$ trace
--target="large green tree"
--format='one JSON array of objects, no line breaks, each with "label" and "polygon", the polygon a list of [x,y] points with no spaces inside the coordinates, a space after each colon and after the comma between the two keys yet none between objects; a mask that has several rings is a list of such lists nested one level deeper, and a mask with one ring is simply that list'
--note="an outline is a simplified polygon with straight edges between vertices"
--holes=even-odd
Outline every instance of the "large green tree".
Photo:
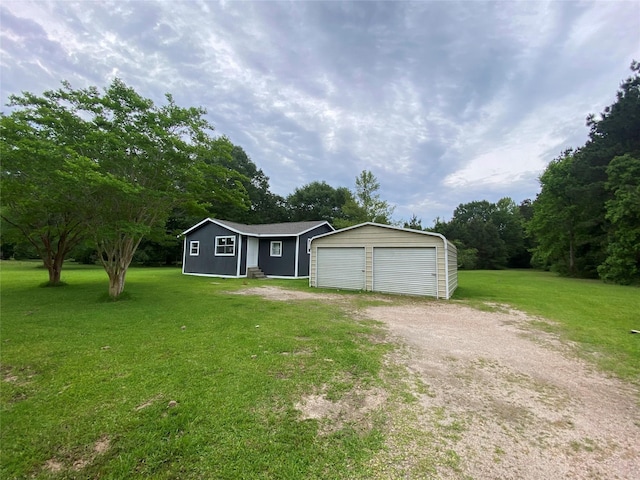
[{"label": "large green tree", "polygon": [[292,221],[325,220],[332,224],[342,217],[342,209],[345,204],[351,197],[350,191],[345,187],[334,188],[325,182],[315,181],[295,189],[296,190],[285,199],[289,210],[289,217]]},{"label": "large green tree", "polygon": [[242,176],[238,178],[247,192],[248,198],[248,204],[238,206],[234,199],[228,202],[215,202],[212,214],[219,218],[242,223],[253,224],[282,222],[288,220],[288,215],[284,198],[271,192],[269,184],[269,178],[251,159],[242,147],[233,144],[227,140],[230,147],[228,155],[211,156],[206,162],[219,165],[238,173]]},{"label": "large green tree", "polygon": [[534,266],[553,269],[563,274],[576,275],[576,239],[577,217],[576,213],[581,191],[574,174],[574,152],[568,149],[559,157],[550,163],[544,173],[540,176],[541,190],[533,205],[533,216],[528,225],[529,232],[536,237],[537,244],[533,257]]},{"label": "large green tree", "polygon": [[[77,180],[65,174],[67,160],[75,159],[79,154],[69,147],[69,141],[58,131],[65,130],[72,131],[76,124],[62,112],[49,110],[45,100],[33,110],[21,110],[0,118],[0,157],[3,163],[0,172],[1,204],[0,211],[4,225],[2,231],[3,243],[27,241],[37,252],[48,272],[50,285],[58,285],[61,281],[63,262],[68,253],[82,241],[86,234],[86,227],[83,216],[79,214],[83,199],[77,194],[79,186]],[[40,114],[47,123],[42,125],[33,120]]]},{"label": "large green tree", "polygon": [[606,280],[627,284],[640,281],[640,160],[627,154],[613,159],[607,167],[608,180],[606,184],[606,189],[612,193],[612,198],[606,202],[606,218],[610,222],[609,237],[607,248],[607,258],[598,270],[602,277]]},{"label": "large green tree", "polygon": [[343,205],[340,218],[336,222],[336,227],[341,228],[365,222],[373,222],[383,224],[390,224],[395,207],[389,205],[387,201],[381,199],[379,194],[380,184],[376,177],[371,171],[363,170],[356,178],[355,185],[355,189]]},{"label": "large green tree", "polygon": [[[69,193],[82,201],[62,203],[58,207],[76,218],[83,218],[83,227],[95,245],[99,259],[109,276],[109,296],[118,297],[124,289],[127,270],[142,239],[158,228],[163,228],[173,208],[179,204],[188,208],[207,207],[201,204],[205,193],[214,192],[205,198],[246,203],[246,191],[234,172],[218,165],[212,165],[204,161],[211,152],[224,153],[224,141],[212,136],[213,127],[203,118],[205,111],[200,108],[183,108],[178,106],[170,95],[166,95],[166,103],[159,107],[116,78],[102,93],[95,87],[74,90],[66,81],[60,89],[46,92],[40,97],[30,94],[12,97],[12,105],[29,118],[36,131],[43,131],[52,148],[66,147],[69,153],[59,176],[76,187]],[[58,188],[68,191],[68,184],[59,183]],[[41,162],[43,158],[32,158],[32,162]]]},{"label": "large green tree", "polygon": [[[622,167],[609,168],[617,157],[640,158],[640,63],[632,62],[631,69],[633,74],[621,84],[614,103],[606,108],[599,116],[590,115],[586,121],[590,129],[589,139],[585,145],[553,161],[540,178],[541,191],[533,205],[535,213],[528,227],[535,237],[534,262],[567,274],[586,277],[604,276],[608,279],[633,277],[633,261],[620,262],[622,253],[619,233],[627,229],[620,224],[621,218],[634,218],[633,202],[620,200],[617,186],[621,179],[620,172]],[[627,264],[630,272],[613,274],[613,270],[618,270]],[[620,162],[627,166],[632,162],[628,159]],[[620,208],[632,210],[620,212]]]},{"label": "large green tree", "polygon": [[458,246],[459,263],[461,268],[470,269],[478,268],[483,269],[496,269],[508,267],[529,267],[529,257],[524,241],[524,222],[519,208],[511,198],[505,197],[494,203],[486,201],[475,201],[459,205],[454,211],[451,221],[447,222],[437,219],[434,226],[429,230],[441,233]]}]

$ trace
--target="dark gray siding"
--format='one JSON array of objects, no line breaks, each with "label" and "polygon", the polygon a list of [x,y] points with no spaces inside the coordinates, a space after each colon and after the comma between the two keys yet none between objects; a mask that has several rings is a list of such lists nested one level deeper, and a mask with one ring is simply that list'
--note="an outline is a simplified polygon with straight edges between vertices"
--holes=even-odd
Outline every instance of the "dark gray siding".
[{"label": "dark gray siding", "polygon": [[248,244],[246,235],[242,235],[241,255],[240,272],[240,276],[245,276],[246,274],[247,256],[247,244]]},{"label": "dark gray siding", "polygon": [[[196,230],[189,233],[186,238],[186,247],[184,266],[184,273],[237,276],[237,260],[239,241],[239,235],[216,224],[212,223],[206,223]],[[234,236],[236,244],[235,256],[215,256],[215,236]],[[198,256],[190,256],[190,241],[200,241],[200,250]]]},{"label": "dark gray siding", "polygon": [[[295,276],[295,261],[296,237],[273,237],[271,238],[261,238],[259,241],[259,259],[258,261],[260,269],[268,276]],[[272,241],[282,241],[282,257],[274,257],[270,256],[270,246]]]},{"label": "dark gray siding", "polygon": [[307,251],[307,243],[309,238],[333,231],[326,223],[300,236],[299,251],[299,259],[298,276],[305,277],[309,275],[310,254]]}]

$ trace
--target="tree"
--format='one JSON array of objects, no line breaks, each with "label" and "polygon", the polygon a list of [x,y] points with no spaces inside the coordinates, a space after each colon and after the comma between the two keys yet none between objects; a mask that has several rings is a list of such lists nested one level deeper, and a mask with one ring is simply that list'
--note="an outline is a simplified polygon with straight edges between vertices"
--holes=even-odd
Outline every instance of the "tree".
[{"label": "tree", "polygon": [[[50,134],[46,139],[51,148],[66,148],[69,153],[64,159],[64,166],[59,175],[66,183],[57,183],[56,187],[81,199],[79,205],[59,203],[60,208],[84,219],[83,225],[96,247],[98,257],[109,277],[109,295],[115,298],[124,290],[126,272],[142,239],[157,229],[163,229],[173,207],[180,205],[186,208],[204,208],[202,200],[204,192],[214,192],[207,198],[242,203],[246,202],[246,191],[233,172],[216,165],[207,164],[203,159],[212,152],[224,152],[225,142],[211,136],[212,127],[203,117],[205,111],[200,108],[182,108],[177,106],[170,95],[166,95],[167,104],[158,107],[116,78],[102,95],[96,87],[74,90],[66,81],[59,90],[46,92],[41,98],[30,94],[12,98],[13,103],[29,114],[31,122]],[[69,192],[68,185],[73,184],[76,188]]]},{"label": "tree", "polygon": [[414,214],[413,214],[409,221],[405,221],[404,224],[404,228],[419,230],[423,230],[422,224],[421,223],[421,219],[419,218]]},{"label": "tree", "polygon": [[528,225],[529,231],[535,236],[537,243],[533,257],[534,264],[544,268],[551,268],[563,274],[572,275],[576,273],[576,228],[577,220],[576,213],[578,206],[580,190],[573,172],[574,166],[574,154],[572,150],[568,150],[549,164],[544,173],[540,176],[541,190],[533,205],[533,216]]},{"label": "tree", "polygon": [[542,190],[533,205],[535,213],[528,227],[535,240],[534,262],[557,270],[564,274],[586,277],[605,276],[610,279],[618,276],[612,273],[612,262],[620,262],[620,254],[613,253],[620,245],[617,235],[621,226],[613,223],[622,217],[611,212],[622,206],[626,209],[629,204],[615,197],[617,190],[609,174],[609,167],[615,158],[627,156],[640,159],[640,64],[634,61],[631,66],[633,75],[624,81],[617,93],[615,102],[604,109],[600,116],[590,115],[586,121],[590,129],[588,143],[552,162],[540,179]]},{"label": "tree", "polygon": [[[3,243],[9,238],[18,244],[23,237],[34,248],[48,272],[49,278],[48,285],[60,285],[64,259],[72,249],[82,242],[86,234],[84,219],[79,213],[83,199],[76,194],[78,186],[74,178],[65,175],[66,161],[79,155],[67,146],[73,141],[63,132],[75,132],[76,123],[72,117],[56,111],[54,103],[47,98],[37,99],[29,97],[34,103],[30,108],[17,111],[8,116],[0,116],[0,156],[2,160],[0,187],[2,191],[0,213],[5,224],[2,229]],[[39,123],[34,119],[43,116],[43,122]],[[13,98],[13,102],[18,102],[18,98]]]},{"label": "tree", "polygon": [[356,176],[355,190],[351,196],[347,199],[342,208],[342,214],[340,219],[336,224],[337,228],[342,228],[360,223],[368,222],[372,222],[384,224],[390,224],[392,215],[395,207],[389,206],[387,202],[380,199],[378,192],[380,185],[376,178],[371,171],[363,170],[357,178]]},{"label": "tree", "polygon": [[289,211],[289,217],[293,221],[324,220],[332,224],[342,215],[342,208],[351,197],[349,190],[344,187],[334,188],[323,181],[321,182],[315,181],[298,188],[296,188],[294,192],[287,197],[286,201]]},{"label": "tree", "polygon": [[614,195],[612,199],[606,202],[606,217],[611,223],[609,242],[607,248],[607,258],[598,270],[603,279],[618,283],[627,284],[640,280],[640,160],[628,154],[613,159],[607,168],[608,180],[605,187]]},{"label": "tree", "polygon": [[285,201],[281,196],[272,193],[269,188],[269,178],[256,165],[247,154],[242,147],[232,144],[227,140],[231,148],[228,155],[212,157],[206,161],[214,164],[218,164],[241,175],[239,179],[247,192],[249,202],[247,206],[238,207],[233,201],[225,203],[215,202],[216,210],[212,213],[218,218],[248,224],[271,223],[282,222],[288,220]]}]

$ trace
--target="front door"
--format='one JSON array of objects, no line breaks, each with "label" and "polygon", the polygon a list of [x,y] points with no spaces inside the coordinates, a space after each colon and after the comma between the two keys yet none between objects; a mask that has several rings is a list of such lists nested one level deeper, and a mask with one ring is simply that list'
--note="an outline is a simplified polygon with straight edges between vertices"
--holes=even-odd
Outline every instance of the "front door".
[{"label": "front door", "polygon": [[258,258],[259,242],[258,238],[254,237],[248,237],[247,242],[247,268],[252,267],[258,267]]}]

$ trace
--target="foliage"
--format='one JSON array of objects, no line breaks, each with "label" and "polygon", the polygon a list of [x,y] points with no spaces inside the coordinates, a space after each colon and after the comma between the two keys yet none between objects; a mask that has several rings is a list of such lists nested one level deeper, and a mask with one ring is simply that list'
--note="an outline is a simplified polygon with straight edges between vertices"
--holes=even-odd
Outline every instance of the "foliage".
[{"label": "foliage", "polygon": [[575,253],[576,249],[576,227],[577,219],[576,212],[580,194],[573,175],[574,167],[574,156],[572,150],[567,150],[562,156],[550,163],[540,178],[542,188],[533,205],[533,216],[528,225],[529,231],[536,238],[537,244],[533,259],[534,264],[546,268],[553,268],[563,274],[572,275],[576,273]]},{"label": "foliage", "polygon": [[586,121],[590,129],[588,142],[578,149],[565,152],[550,164],[540,178],[541,192],[534,203],[534,215],[529,227],[530,232],[535,236],[534,259],[538,264],[565,274],[584,277],[594,277],[598,275],[607,280],[625,283],[638,280],[637,253],[633,221],[640,216],[638,204],[633,200],[633,180],[623,173],[627,168],[633,170],[633,159],[640,159],[640,64],[633,61],[631,68],[633,75],[623,82],[612,105],[606,107],[600,116],[590,115]]},{"label": "foliage", "polygon": [[392,215],[395,207],[389,205],[387,201],[381,200],[378,190],[380,189],[380,184],[375,176],[371,171],[363,170],[357,178],[356,176],[355,190],[343,205],[341,218],[336,221],[334,226],[338,228],[343,228],[365,222],[373,222],[383,224],[390,224]]},{"label": "foliage", "polygon": [[67,162],[77,159],[80,155],[69,147],[75,132],[75,122],[48,97],[38,99],[27,94],[23,99],[12,97],[12,105],[28,104],[30,107],[0,117],[0,157],[3,161],[0,175],[2,230],[3,243],[16,245],[25,240],[32,246],[47,268],[51,285],[59,284],[64,259],[72,249],[82,241],[86,232],[79,210],[84,200],[77,194],[78,185],[76,180],[64,174]]},{"label": "foliage", "polygon": [[[51,205],[53,213],[65,220],[63,232],[69,237],[68,229],[72,227],[88,235],[95,244],[98,257],[109,277],[109,294],[115,298],[124,290],[126,272],[140,243],[145,236],[164,234],[164,226],[175,207],[203,211],[217,201],[245,207],[246,194],[240,174],[209,159],[229,156],[233,147],[227,139],[211,137],[212,128],[203,117],[205,111],[200,108],[180,108],[168,94],[165,105],[157,106],[117,79],[101,94],[97,88],[74,89],[66,81],[59,90],[46,92],[40,97],[28,93],[11,97],[13,106],[20,107],[8,119],[28,119],[12,129],[20,132],[25,141],[9,147],[12,154],[33,171],[44,171],[47,175],[31,176],[32,191],[58,192],[47,205]],[[33,224],[22,218],[13,222],[27,235],[42,235]],[[80,240],[80,234],[73,230],[75,244],[64,249],[62,259]],[[48,153],[33,156],[34,149]],[[32,198],[29,193],[22,193],[22,198]],[[37,204],[44,201],[36,197]]]},{"label": "foliage", "polygon": [[230,171],[238,172],[241,176],[237,177],[247,193],[248,205],[239,205],[234,200],[223,202],[218,200],[211,203],[213,207],[209,214],[217,218],[248,224],[275,223],[287,221],[287,215],[284,198],[270,192],[269,185],[269,178],[256,166],[241,146],[233,145],[226,137],[225,140],[230,147],[229,155],[222,155],[206,160],[213,164],[218,164]]},{"label": "foliage", "polygon": [[414,214],[412,214],[412,217],[408,220],[410,221],[405,221],[403,227],[405,228],[419,230],[423,230],[422,223],[421,219],[419,218]]},{"label": "foliage", "polygon": [[323,181],[321,182],[315,181],[298,188],[296,188],[294,192],[287,197],[286,201],[289,211],[289,218],[293,221],[325,220],[333,225],[342,215],[342,209],[346,202],[352,198],[349,190],[345,187],[334,188]]},{"label": "foliage", "polygon": [[608,181],[606,185],[607,190],[613,194],[613,198],[606,202],[606,217],[610,224],[610,236],[607,248],[607,257],[604,263],[598,269],[603,279],[623,284],[640,281],[640,160],[627,154],[613,159],[607,168]]},{"label": "foliage", "polygon": [[450,222],[445,222],[437,219],[434,226],[431,230],[443,234],[457,245],[460,268],[467,269],[479,268],[484,269],[498,269],[510,266],[528,266],[528,258],[524,241],[524,222],[519,208],[509,197],[501,199],[495,204],[485,200],[461,204],[456,208]]}]

